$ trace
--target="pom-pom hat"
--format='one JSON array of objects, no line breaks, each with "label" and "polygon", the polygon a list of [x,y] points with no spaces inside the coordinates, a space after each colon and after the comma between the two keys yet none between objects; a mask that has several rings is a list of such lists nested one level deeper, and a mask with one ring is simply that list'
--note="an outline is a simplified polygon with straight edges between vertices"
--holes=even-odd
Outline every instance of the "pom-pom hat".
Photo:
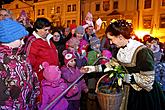
[{"label": "pom-pom hat", "polygon": [[83,35],[84,33],[85,35],[85,30],[83,26],[78,26],[75,31],[76,35],[78,33]]},{"label": "pom-pom hat", "polygon": [[96,37],[92,37],[90,40],[91,49],[92,48],[97,44],[100,44],[100,39]]},{"label": "pom-pom hat", "polygon": [[69,65],[68,64],[71,60],[76,59],[76,54],[75,56],[74,52],[69,52],[66,50],[63,51],[65,65],[68,67]]},{"label": "pom-pom hat", "polygon": [[47,81],[52,82],[59,80],[61,77],[61,72],[58,66],[53,65],[49,65],[49,63],[47,62],[43,62],[42,65],[44,69],[43,74],[44,77]]},{"label": "pom-pom hat", "polygon": [[73,47],[74,48],[79,46],[80,42],[76,37],[73,37],[66,42],[66,47]]},{"label": "pom-pom hat", "polygon": [[9,43],[19,39],[23,37],[28,35],[28,31],[26,31],[25,27],[22,26],[22,25],[15,21],[9,18],[5,19],[0,21],[0,42],[7,43]]}]

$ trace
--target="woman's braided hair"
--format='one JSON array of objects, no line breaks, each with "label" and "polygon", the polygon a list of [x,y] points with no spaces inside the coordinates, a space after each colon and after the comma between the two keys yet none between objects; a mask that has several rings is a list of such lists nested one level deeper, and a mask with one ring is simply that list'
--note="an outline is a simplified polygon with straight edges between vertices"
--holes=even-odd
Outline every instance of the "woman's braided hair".
[{"label": "woman's braided hair", "polygon": [[133,30],[132,24],[127,22],[126,20],[117,20],[115,21],[110,23],[106,29],[106,33],[110,32],[111,35],[117,36],[121,34],[122,35],[127,39],[128,39],[132,36],[130,36]]}]

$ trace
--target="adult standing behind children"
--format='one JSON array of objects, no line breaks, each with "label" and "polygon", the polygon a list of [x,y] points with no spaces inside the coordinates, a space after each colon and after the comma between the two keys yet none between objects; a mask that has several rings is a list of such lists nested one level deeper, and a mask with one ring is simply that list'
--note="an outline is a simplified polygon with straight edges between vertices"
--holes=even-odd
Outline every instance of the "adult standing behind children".
[{"label": "adult standing behind children", "polygon": [[35,104],[34,104],[37,94],[39,94],[39,82],[36,74],[32,71],[32,67],[31,66],[26,60],[26,59],[25,55],[20,54],[21,46],[22,45],[21,40],[24,36],[28,35],[28,33],[22,25],[21,25],[17,22],[9,18],[0,21],[0,71],[0,109],[3,110],[21,110],[34,109]]},{"label": "adult standing behind children", "polygon": [[47,62],[51,65],[59,65],[58,52],[55,46],[51,40],[49,39],[49,35],[50,35],[49,31],[51,27],[51,23],[45,18],[37,18],[37,19],[34,24],[33,28],[34,30],[31,36],[28,37],[29,41],[27,41],[27,46],[26,53],[34,70],[37,74],[39,78],[40,82],[43,78],[43,69],[41,68],[41,64],[46,61]]},{"label": "adult standing behind children", "polygon": [[12,12],[9,10],[2,8],[0,10],[0,21],[7,18],[12,18]]}]

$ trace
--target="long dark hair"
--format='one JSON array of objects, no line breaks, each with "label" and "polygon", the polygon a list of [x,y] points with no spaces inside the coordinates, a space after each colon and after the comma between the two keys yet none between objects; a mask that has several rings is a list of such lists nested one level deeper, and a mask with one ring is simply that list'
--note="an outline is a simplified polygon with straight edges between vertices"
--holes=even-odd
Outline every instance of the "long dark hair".
[{"label": "long dark hair", "polygon": [[114,22],[109,24],[107,28],[106,29],[105,33],[111,32],[109,33],[112,35],[117,36],[121,34],[122,35],[127,39],[128,39],[132,36],[130,36],[133,30],[132,24],[127,22],[126,20],[118,20]]}]

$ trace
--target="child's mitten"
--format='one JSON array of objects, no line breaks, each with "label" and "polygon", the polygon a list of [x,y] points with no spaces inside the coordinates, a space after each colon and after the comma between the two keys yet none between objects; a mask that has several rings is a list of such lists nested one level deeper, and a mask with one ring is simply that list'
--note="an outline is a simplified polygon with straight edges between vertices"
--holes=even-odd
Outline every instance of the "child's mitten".
[{"label": "child's mitten", "polygon": [[78,93],[79,90],[76,83],[69,91],[67,95],[65,96],[70,97]]}]

